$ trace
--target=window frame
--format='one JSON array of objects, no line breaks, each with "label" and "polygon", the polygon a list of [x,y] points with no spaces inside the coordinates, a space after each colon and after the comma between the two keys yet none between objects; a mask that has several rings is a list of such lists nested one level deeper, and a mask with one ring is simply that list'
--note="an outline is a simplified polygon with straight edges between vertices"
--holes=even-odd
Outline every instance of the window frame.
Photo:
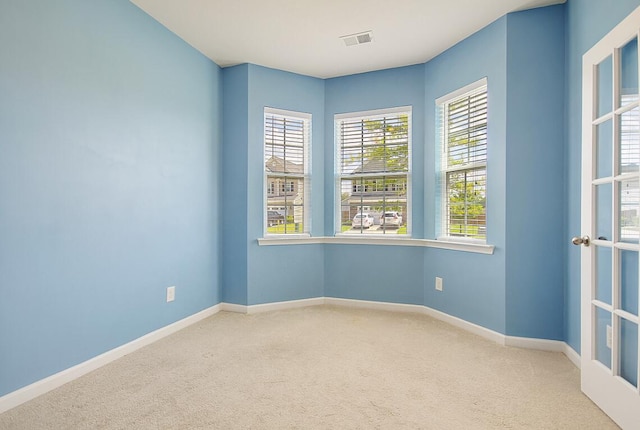
[{"label": "window frame", "polygon": [[[411,238],[412,232],[412,143],[412,121],[413,111],[412,106],[398,106],[398,107],[334,114],[334,190],[335,194],[334,201],[334,237],[345,237],[373,241],[377,239],[388,240],[396,239],[401,240],[407,240]],[[402,215],[406,228],[406,234],[387,234],[387,232],[377,234],[347,233],[342,232],[342,180],[350,177],[355,178],[356,176],[341,175],[342,162],[341,153],[342,144],[341,137],[341,126],[344,121],[372,120],[406,113],[408,117],[407,140],[408,145],[407,162],[407,171],[402,174],[395,174],[389,175],[384,173],[372,174],[363,173],[361,178],[370,177],[374,179],[384,176],[406,177],[406,196],[405,211]],[[352,189],[359,187],[365,188],[371,184],[352,184]],[[376,184],[376,189],[380,187],[385,188],[380,185]]]},{"label": "window frame", "polygon": [[[311,159],[312,115],[309,113],[286,110],[268,107],[264,107],[263,118],[263,143],[262,147],[263,159],[262,165],[263,173],[263,237],[280,238],[311,237]],[[295,121],[301,121],[303,125],[303,174],[298,174],[269,171],[266,166],[267,156],[267,122],[269,117],[277,117]],[[268,215],[269,210],[278,210],[269,205],[269,198],[283,194],[285,198],[284,224],[287,225],[287,206],[286,197],[292,194],[296,194],[295,180],[301,181],[303,192],[302,206],[303,210],[303,229],[299,232],[281,232],[275,233],[269,232]],[[272,176],[276,182],[272,184],[268,181]],[[283,207],[279,204],[275,206]]]},{"label": "window frame", "polygon": [[[439,207],[436,219],[437,240],[456,242],[465,242],[475,244],[486,244],[488,227],[487,212],[488,203],[487,192],[488,173],[489,123],[489,102],[488,79],[485,77],[439,98],[435,101],[436,109],[437,134],[436,138],[437,190],[436,207]],[[452,167],[447,164],[447,143],[448,131],[446,127],[447,121],[445,114],[446,107],[451,104],[467,97],[484,93],[486,98],[486,113],[484,160],[477,162],[470,162]],[[457,172],[471,172],[484,170],[484,238],[470,237],[466,234],[462,236],[448,234],[450,228],[448,211],[449,205],[448,200],[449,174]],[[462,224],[467,226],[472,224]]]}]

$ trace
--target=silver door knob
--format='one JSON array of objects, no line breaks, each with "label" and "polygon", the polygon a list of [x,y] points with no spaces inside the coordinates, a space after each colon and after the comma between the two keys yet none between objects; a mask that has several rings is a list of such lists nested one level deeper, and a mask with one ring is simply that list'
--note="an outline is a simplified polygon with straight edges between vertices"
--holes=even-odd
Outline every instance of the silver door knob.
[{"label": "silver door knob", "polygon": [[589,246],[590,242],[590,239],[588,235],[587,237],[586,235],[582,237],[577,236],[572,238],[572,243],[575,245],[580,245]]}]

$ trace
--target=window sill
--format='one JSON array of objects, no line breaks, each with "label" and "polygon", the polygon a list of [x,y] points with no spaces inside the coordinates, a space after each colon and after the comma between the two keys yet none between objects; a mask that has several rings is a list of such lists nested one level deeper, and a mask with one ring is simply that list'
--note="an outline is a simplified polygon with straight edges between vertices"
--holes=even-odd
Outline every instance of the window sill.
[{"label": "window sill", "polygon": [[492,255],[495,249],[495,245],[490,245],[483,243],[468,241],[456,241],[443,239],[433,240],[424,239],[423,241],[429,244],[424,246],[443,249],[460,251]]},{"label": "window sill", "polygon": [[324,243],[323,237],[312,237],[308,234],[294,234],[289,235],[272,235],[262,238],[258,238],[258,244],[261,246],[288,245],[316,244]]},{"label": "window sill", "polygon": [[263,246],[288,245],[322,244],[374,245],[425,247],[492,255],[496,246],[481,243],[461,242],[442,240],[420,239],[404,238],[366,237],[351,237],[338,235],[334,237],[311,237],[307,235],[298,235],[284,236],[263,237],[258,239],[258,245]]}]

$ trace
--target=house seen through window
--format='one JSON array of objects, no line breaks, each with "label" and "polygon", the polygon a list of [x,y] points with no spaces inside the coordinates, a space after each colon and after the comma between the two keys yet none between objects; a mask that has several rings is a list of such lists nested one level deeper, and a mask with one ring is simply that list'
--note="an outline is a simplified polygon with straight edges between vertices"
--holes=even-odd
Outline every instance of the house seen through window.
[{"label": "house seen through window", "polygon": [[487,127],[488,111],[487,80],[483,79],[436,101],[439,117],[440,144],[438,150],[441,166],[439,174],[441,215],[440,220],[440,236],[448,238],[461,238],[486,241],[486,197],[487,169]]},{"label": "house seen through window", "polygon": [[266,192],[264,217],[265,221],[265,235],[282,234],[303,234],[309,232],[310,218],[309,189],[309,163],[311,115],[308,114],[265,108],[264,123],[264,163]]},{"label": "house seen through window", "polygon": [[338,166],[336,191],[338,212],[337,233],[359,235],[407,235],[409,231],[409,207],[411,124],[411,107],[335,115]]}]

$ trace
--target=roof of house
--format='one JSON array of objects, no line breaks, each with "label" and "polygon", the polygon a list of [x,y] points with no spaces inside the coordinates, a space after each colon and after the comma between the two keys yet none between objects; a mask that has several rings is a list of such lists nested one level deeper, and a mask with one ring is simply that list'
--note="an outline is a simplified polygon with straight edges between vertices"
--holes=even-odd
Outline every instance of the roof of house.
[{"label": "roof of house", "polygon": [[271,156],[265,163],[265,167],[268,172],[275,173],[289,173],[300,174],[304,173],[304,167],[302,164],[296,163],[289,161],[277,156]]}]

